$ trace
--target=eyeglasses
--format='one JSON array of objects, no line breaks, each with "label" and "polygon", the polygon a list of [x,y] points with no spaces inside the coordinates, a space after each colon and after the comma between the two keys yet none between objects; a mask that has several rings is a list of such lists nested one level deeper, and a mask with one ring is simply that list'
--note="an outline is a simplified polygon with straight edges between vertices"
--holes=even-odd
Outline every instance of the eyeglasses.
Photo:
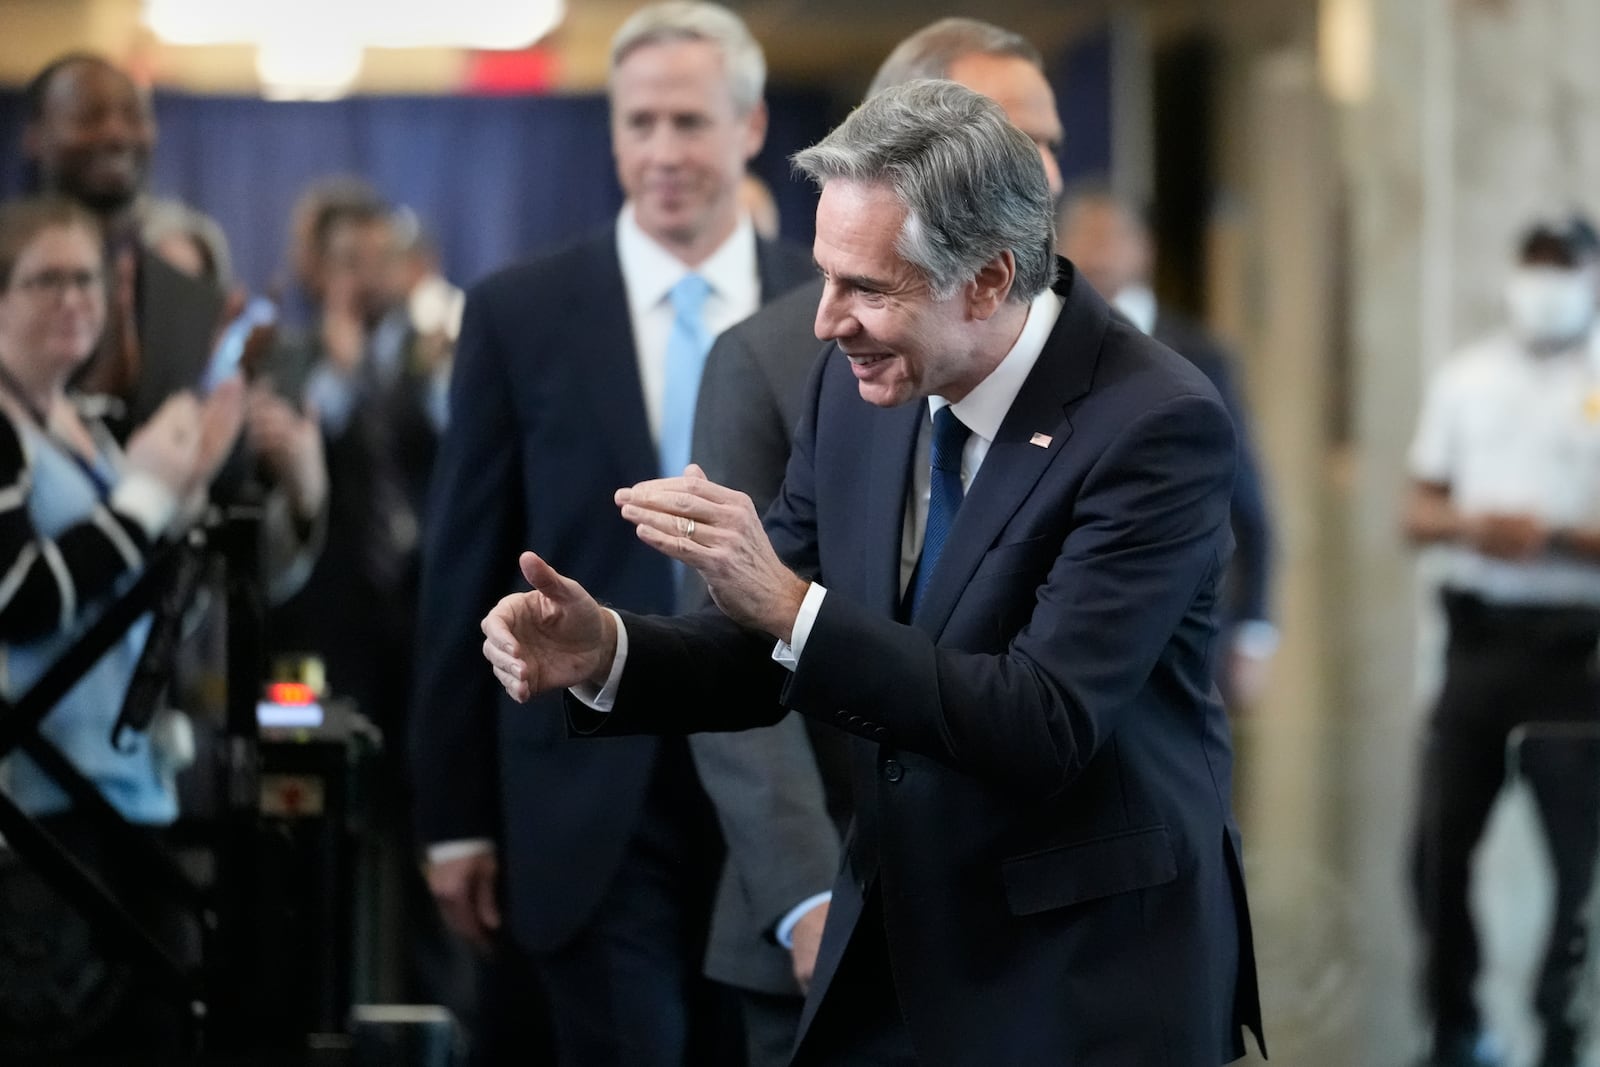
[{"label": "eyeglasses", "polygon": [[58,299],[72,291],[90,294],[103,293],[104,273],[99,270],[72,270],[48,269],[18,280],[14,286],[27,292],[41,294]]}]

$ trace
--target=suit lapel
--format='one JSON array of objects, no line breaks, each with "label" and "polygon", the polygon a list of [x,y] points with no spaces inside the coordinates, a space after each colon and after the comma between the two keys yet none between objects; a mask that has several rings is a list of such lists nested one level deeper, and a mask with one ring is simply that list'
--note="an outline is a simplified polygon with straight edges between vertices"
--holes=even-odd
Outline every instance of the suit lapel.
[{"label": "suit lapel", "polygon": [[900,566],[907,488],[910,484],[918,434],[927,416],[927,403],[921,399],[883,412],[873,422],[869,446],[870,468],[863,502],[862,533],[862,555],[863,590],[870,603],[895,618],[900,616]]},{"label": "suit lapel", "polygon": [[[936,637],[941,633],[976,568],[1050,464],[1068,445],[1072,432],[1069,407],[1090,390],[1109,318],[1108,307],[1084,285],[1076,284],[1073,269],[1063,259],[1057,289],[1065,303],[1044,348],[1008,412],[976,478],[969,487],[914,623]],[[1034,443],[1036,433],[1050,437],[1047,448]]]},{"label": "suit lapel", "polygon": [[[581,352],[585,364],[576,375],[591,391],[591,409],[595,414],[599,433],[620,460],[623,471],[643,472],[642,477],[654,477],[660,463],[650,431],[626,291],[616,250],[614,229],[609,228],[583,249],[584,262],[574,273],[584,297],[579,306],[553,309],[553,313],[565,317],[569,324],[565,332],[574,352]],[[581,346],[575,334],[582,331]]]}]

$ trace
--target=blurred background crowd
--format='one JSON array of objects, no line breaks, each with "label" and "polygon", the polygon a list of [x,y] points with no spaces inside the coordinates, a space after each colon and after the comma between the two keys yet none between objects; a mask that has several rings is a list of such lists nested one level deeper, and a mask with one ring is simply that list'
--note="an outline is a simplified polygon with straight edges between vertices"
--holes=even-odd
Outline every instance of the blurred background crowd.
[{"label": "blurred background crowd", "polygon": [[[766,57],[760,121],[680,166],[713,185],[711,208],[760,235],[759,283],[707,306],[710,338],[806,280],[816,193],[787,163],[885,80],[946,76],[994,98],[1035,142],[1059,203],[1057,248],[1113,308],[1205,370],[1233,414],[1242,447],[1232,515],[1237,544],[1215,673],[1233,720],[1237,787],[1272,1059],[1292,1064],[1578,1064],[1598,978],[1588,948],[1600,785],[1600,330],[1600,244],[1589,213],[1600,209],[1600,8],[1583,0],[1003,0],[977,11],[940,3],[753,0],[730,4]],[[626,570],[594,528],[487,502],[492,489],[567,475],[625,436],[551,406],[549,427],[486,453],[466,446],[494,417],[451,394],[458,354],[500,347],[523,375],[540,374],[539,346],[590,344],[546,293],[506,291],[546,275],[493,273],[568,246],[620,248],[628,298],[610,316],[660,357],[671,313],[653,325],[626,242],[678,231],[649,212],[649,166],[618,120],[628,53],[613,45],[632,0],[403,5],[84,0],[0,0],[0,499],[0,694],[16,701],[81,629],[78,607],[124,592],[147,558],[248,485],[259,508],[264,681],[296,683],[369,723],[364,841],[332,836],[361,857],[322,933],[340,941],[339,963],[281,974],[336,987],[325,1002],[443,1004],[480,1063],[552,1063],[587,987],[573,945],[597,936],[583,905],[670,873],[672,888],[607,939],[671,930],[672,950],[710,979],[684,988],[689,1063],[775,1063],[805,981],[810,881],[760,879],[762,825],[735,816],[768,801],[727,784],[769,756],[690,745],[593,766],[485,701],[449,609],[510,577],[511,558],[479,562],[486,535],[572,538]],[[188,612],[176,678],[149,728],[115,751],[103,744],[146,637],[137,624],[41,727],[123,816],[183,850],[225,760],[224,626]],[[106,980],[104,1003],[78,989],[52,1014],[0,987],[0,1051],[49,1057],[181,1031],[129,981]],[[660,450],[719,456],[757,499],[775,491],[713,438],[706,409],[750,393],[703,393],[693,433],[645,378],[642,407],[596,368],[590,378],[620,418],[644,418]],[[0,763],[6,793],[115,886],[129,875],[31,756]],[[0,880],[0,975],[61,983],[29,925],[65,915],[13,860]],[[829,741],[795,728],[773,751],[808,753],[797,788],[826,890],[848,801],[830,789]],[[191,956],[204,955],[167,904],[130,885],[116,894]],[[243,383],[206,377],[227,322],[271,328],[235,331]],[[642,794],[586,808],[585,779],[639,778]],[[768,424],[779,471],[793,415],[778,384]],[[573,808],[528,845],[511,839],[560,796]],[[669,611],[699,594],[661,581],[636,606]],[[728,62],[713,72],[739,123],[753,115]],[[547,319],[519,342],[498,336],[516,304]],[[660,798],[692,796],[683,821],[648,818]],[[301,799],[277,794],[262,807],[292,824]],[[808,327],[817,295],[798,288],[789,314]],[[583,855],[576,868],[541,869],[552,847]],[[738,921],[762,947],[745,958]]]}]

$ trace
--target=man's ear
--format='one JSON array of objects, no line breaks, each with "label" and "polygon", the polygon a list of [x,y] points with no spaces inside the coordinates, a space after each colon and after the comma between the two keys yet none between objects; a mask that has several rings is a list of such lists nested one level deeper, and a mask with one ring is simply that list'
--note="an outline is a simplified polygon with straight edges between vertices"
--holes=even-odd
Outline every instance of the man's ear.
[{"label": "man's ear", "polygon": [[980,268],[968,288],[968,314],[976,320],[986,320],[996,313],[1005,302],[1015,281],[1015,259],[1011,250],[1003,250]]},{"label": "man's ear", "polygon": [[758,100],[745,120],[746,124],[744,151],[744,161],[747,165],[762,149],[768,129],[768,109],[764,100]]}]

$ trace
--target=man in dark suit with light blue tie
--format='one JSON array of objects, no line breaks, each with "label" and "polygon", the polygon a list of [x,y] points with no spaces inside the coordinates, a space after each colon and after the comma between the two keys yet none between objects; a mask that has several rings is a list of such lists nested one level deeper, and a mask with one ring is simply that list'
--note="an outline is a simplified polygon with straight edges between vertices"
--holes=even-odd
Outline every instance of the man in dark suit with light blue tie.
[{"label": "man in dark suit with light blue tie", "polygon": [[[667,2],[640,10],[614,37],[610,85],[613,145],[627,202],[615,226],[587,241],[492,276],[469,293],[454,371],[449,428],[441,444],[424,556],[413,755],[420,829],[428,846],[430,884],[454,930],[482,944],[491,940],[533,971],[549,994],[561,1065],[711,1063],[697,1037],[700,968],[716,864],[716,828],[681,739],[618,738],[595,745],[568,741],[558,715],[530,716],[503,705],[477,664],[476,624],[486,608],[514,585],[516,545],[542,543],[608,602],[642,611],[673,610],[674,565],[639,542],[610,501],[611,486],[683,471],[688,455],[700,365],[715,334],[812,273],[803,252],[759,242],[737,204],[736,187],[765,134],[761,50],[737,17],[712,4]],[[497,937],[503,899],[508,937]]]},{"label": "man in dark suit with light blue tie", "polygon": [[763,527],[746,497],[691,474],[618,490],[617,503],[645,542],[703,574],[717,609],[673,620],[610,611],[531,551],[519,561],[535,591],[507,596],[483,621],[485,657],[513,699],[570,685],[568,728],[595,735],[737,728],[773,721],[790,707],[851,734],[857,812],[827,922],[794,1062],[807,1065],[1194,1067],[1236,1060],[1260,1017],[1237,831],[1229,809],[1231,744],[1208,671],[1219,580],[1227,561],[1235,442],[1228,413],[1200,371],[1118,318],[1052,251],[1051,200],[1037,149],[990,100],[950,82],[917,82],[876,95],[796,164],[821,185],[814,256],[825,279],[815,330],[832,344],[813,377],[784,486]]}]

